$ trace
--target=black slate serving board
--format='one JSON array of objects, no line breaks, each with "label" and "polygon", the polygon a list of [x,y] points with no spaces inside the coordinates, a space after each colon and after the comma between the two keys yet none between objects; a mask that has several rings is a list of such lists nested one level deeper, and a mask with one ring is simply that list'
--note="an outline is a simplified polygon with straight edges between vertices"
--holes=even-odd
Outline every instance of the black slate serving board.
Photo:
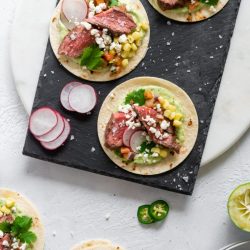
[{"label": "black slate serving board", "polygon": [[[47,48],[34,102],[33,109],[46,105],[54,108],[70,119],[74,140],[69,139],[65,146],[53,152],[43,149],[28,131],[23,151],[24,155],[96,173],[123,179],[159,188],[186,194],[192,194],[202,155],[222,75],[238,11],[240,0],[230,0],[226,7],[218,14],[208,20],[197,23],[180,23],[168,20],[153,9],[146,0],[142,0],[150,19],[151,31],[150,47],[145,58],[135,70],[121,79],[105,83],[91,83],[96,90],[99,97],[97,106],[92,114],[83,116],[65,111],[60,104],[59,97],[61,90],[67,82],[78,80],[85,83],[90,82],[78,79],[67,71],[59,64],[54,55],[49,42]],[[154,176],[140,176],[129,173],[117,167],[106,155],[100,146],[97,134],[97,120],[100,107],[104,99],[113,88],[126,80],[138,76],[153,76],[168,79],[184,89],[190,96],[196,107],[200,121],[199,133],[195,147],[186,160],[176,168],[169,172]],[[91,152],[92,146],[96,150]]]}]

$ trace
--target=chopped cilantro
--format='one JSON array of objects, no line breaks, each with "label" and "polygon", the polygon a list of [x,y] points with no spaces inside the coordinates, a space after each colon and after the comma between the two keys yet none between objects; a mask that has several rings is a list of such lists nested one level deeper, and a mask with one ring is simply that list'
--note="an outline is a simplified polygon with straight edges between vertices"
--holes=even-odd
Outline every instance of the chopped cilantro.
[{"label": "chopped cilantro", "polygon": [[154,147],[157,145],[153,142],[148,142],[146,141],[142,143],[140,147],[142,147],[140,149],[140,153],[142,153],[146,151],[146,150],[150,150],[149,151]]},{"label": "chopped cilantro", "polygon": [[122,157],[120,149],[115,149],[114,152],[117,156]]},{"label": "chopped cilantro", "polygon": [[136,90],[128,94],[125,99],[125,104],[128,104],[135,103],[141,106],[145,104],[145,99],[144,94],[145,90],[143,89],[138,89],[140,90]]},{"label": "chopped cilantro", "polygon": [[109,3],[110,8],[111,7],[115,6],[119,6],[119,1],[117,0],[110,0]]},{"label": "chopped cilantro", "polygon": [[82,66],[86,66],[89,70],[93,70],[99,68],[102,64],[103,62],[102,57],[103,53],[97,45],[95,44],[96,45],[92,45],[89,47],[85,48],[81,56],[80,61],[80,65]]},{"label": "chopped cilantro", "polygon": [[20,241],[24,243],[30,244],[36,241],[37,238],[35,234],[28,230],[31,228],[33,220],[32,219],[32,218],[25,216],[17,216],[14,221],[13,223],[4,222],[0,223],[0,230],[4,232],[5,233],[9,233],[20,240]]},{"label": "chopped cilantro", "polygon": [[198,0],[201,2],[208,5],[215,6],[217,5],[219,0]]}]

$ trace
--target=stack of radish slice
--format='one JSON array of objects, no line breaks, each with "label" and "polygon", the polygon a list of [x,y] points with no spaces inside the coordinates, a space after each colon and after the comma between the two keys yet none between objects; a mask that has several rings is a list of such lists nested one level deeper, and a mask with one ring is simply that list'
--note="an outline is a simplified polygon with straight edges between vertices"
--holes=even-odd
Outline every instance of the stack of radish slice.
[{"label": "stack of radish slice", "polygon": [[145,131],[140,129],[140,128],[133,129],[131,128],[127,128],[124,133],[123,136],[123,144],[126,146],[131,148],[133,152],[139,152],[138,147],[140,147],[143,142],[146,141],[146,135]]},{"label": "stack of radish slice", "polygon": [[63,24],[70,30],[71,30],[76,26],[75,23],[79,23],[83,21],[87,16],[88,12],[88,6],[85,0],[63,0],[61,10],[60,18]]},{"label": "stack of radish slice", "polygon": [[94,109],[95,106],[97,101],[97,97],[94,88],[89,85],[80,83],[78,82],[71,82],[67,84],[66,84],[61,93],[60,100],[63,107],[69,111],[74,111],[82,114],[87,113]]},{"label": "stack of radish slice", "polygon": [[55,110],[48,107],[41,107],[33,112],[30,117],[29,126],[30,131],[34,136],[41,144],[45,148],[49,150],[54,150],[62,146],[68,137],[70,133],[71,128],[69,122],[60,114]]}]

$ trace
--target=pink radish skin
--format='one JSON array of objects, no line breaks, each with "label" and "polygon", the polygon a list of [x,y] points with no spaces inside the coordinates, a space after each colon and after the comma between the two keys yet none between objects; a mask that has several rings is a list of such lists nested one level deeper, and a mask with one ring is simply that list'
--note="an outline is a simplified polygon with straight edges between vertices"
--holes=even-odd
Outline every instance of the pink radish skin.
[{"label": "pink radish skin", "polygon": [[82,85],[74,87],[70,92],[69,97],[69,104],[72,109],[79,113],[83,113],[82,114],[90,112],[95,107],[97,100],[96,92],[95,92],[94,88],[89,85],[85,84],[82,84]]},{"label": "pink radish skin", "polygon": [[61,11],[61,20],[65,25],[65,26],[71,30],[72,29],[75,27],[75,22],[80,22],[84,20],[87,16],[88,12],[88,6],[85,0],[63,0]]},{"label": "pink radish skin", "polygon": [[62,133],[56,140],[49,142],[41,142],[41,144],[45,149],[50,150],[54,150],[58,148],[63,145],[63,144],[67,139],[69,135],[71,130],[69,122],[64,118],[63,119],[65,125],[64,129]]},{"label": "pink radish skin", "polygon": [[34,111],[31,115],[29,121],[29,128],[31,132],[35,137],[44,135],[48,133],[54,129],[57,124],[58,120],[56,113],[54,110],[48,107],[43,107]]},{"label": "pink radish skin", "polygon": [[60,99],[62,105],[66,110],[71,111],[76,111],[72,109],[69,104],[69,96],[70,92],[74,87],[82,85],[82,83],[76,82],[71,82],[67,84],[66,84],[62,90],[61,92]]},{"label": "pink radish skin", "polygon": [[57,124],[50,132],[46,134],[41,136],[38,136],[35,138],[41,142],[50,142],[55,140],[61,135],[64,130],[65,124],[63,119],[64,119],[57,111],[56,113],[58,120]]},{"label": "pink radish skin", "polygon": [[136,148],[142,145],[141,144],[146,140],[146,135],[145,131],[141,130],[138,131],[134,132],[131,137],[130,142],[130,148],[131,148],[133,152],[137,152],[140,151]]},{"label": "pink radish skin", "polygon": [[123,136],[123,144],[128,147],[130,147],[130,141],[132,134],[141,129],[137,128],[133,129],[131,128],[127,128],[124,133]]}]

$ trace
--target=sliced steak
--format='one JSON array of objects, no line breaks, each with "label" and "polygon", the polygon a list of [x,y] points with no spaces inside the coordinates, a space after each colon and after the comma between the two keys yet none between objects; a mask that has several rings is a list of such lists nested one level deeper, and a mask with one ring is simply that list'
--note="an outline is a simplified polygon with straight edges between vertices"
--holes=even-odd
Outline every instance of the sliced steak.
[{"label": "sliced steak", "polygon": [[[144,127],[146,128],[147,132],[151,139],[153,141],[157,144],[161,145],[171,150],[173,150],[178,153],[179,153],[180,149],[180,145],[176,142],[175,130],[171,123],[170,122],[170,126],[167,129],[168,136],[166,137],[162,136],[166,133],[161,129],[160,125],[160,121],[161,121],[157,116],[158,114],[156,110],[143,106],[136,106],[134,105],[133,107]],[[160,132],[160,136],[158,135],[157,137],[157,133],[153,133],[151,128],[155,129],[155,130]],[[147,117],[151,117],[152,121],[148,121]],[[156,122],[151,122],[154,121]]]},{"label": "sliced steak", "polygon": [[136,24],[130,16],[124,11],[120,8],[116,7],[114,7],[98,14],[91,18],[85,20],[87,21],[87,22],[92,24],[101,28],[107,28],[111,33],[116,34],[128,34],[132,32],[136,27]]},{"label": "sliced steak", "polygon": [[85,48],[94,43],[95,41],[93,36],[91,36],[90,31],[86,29],[82,26],[78,25],[64,38],[58,50],[58,54],[60,55],[64,55],[70,57],[76,57],[80,56],[84,49]]},{"label": "sliced steak", "polygon": [[105,134],[105,146],[111,149],[115,149],[121,147],[123,144],[123,134],[127,127],[125,124],[126,120],[125,114],[120,112],[116,113],[113,113],[106,127]]},{"label": "sliced steak", "polygon": [[14,219],[12,215],[4,215],[0,217],[0,223],[5,222],[11,223],[15,220]]},{"label": "sliced steak", "polygon": [[[0,239],[0,250],[7,250],[11,249],[11,238],[10,234],[6,234],[1,238]],[[6,241],[8,242],[8,246],[3,245],[3,241],[4,242]]]},{"label": "sliced steak", "polygon": [[185,3],[185,2],[189,2],[191,1],[183,0],[157,0],[158,2],[159,7],[163,10],[165,10],[163,11],[173,9],[175,8],[184,7]]}]

